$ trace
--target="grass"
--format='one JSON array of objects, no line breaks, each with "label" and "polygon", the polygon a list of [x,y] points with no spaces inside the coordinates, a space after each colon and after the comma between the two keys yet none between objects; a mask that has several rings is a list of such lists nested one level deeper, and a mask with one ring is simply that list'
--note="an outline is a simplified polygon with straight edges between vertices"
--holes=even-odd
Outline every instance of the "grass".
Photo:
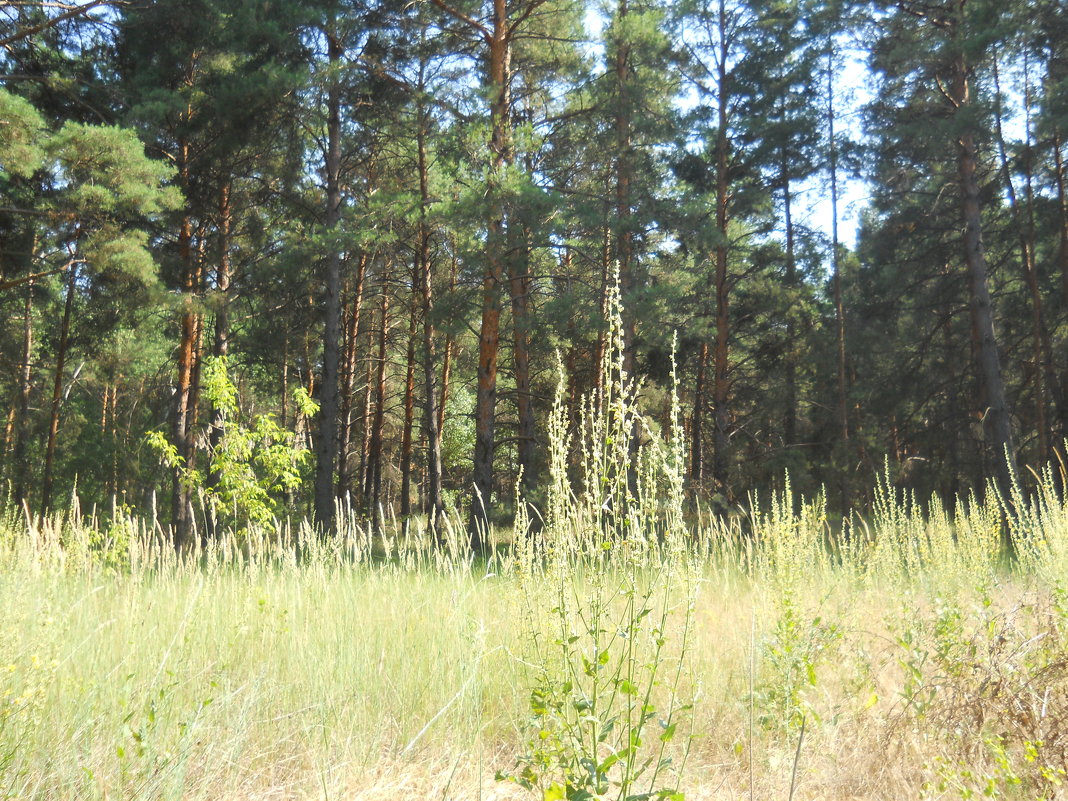
[{"label": "grass", "polygon": [[[376,537],[346,509],[338,535],[324,541],[289,525],[227,532],[207,550],[177,554],[154,524],[117,512],[106,521],[71,513],[37,526],[12,513],[0,518],[0,799],[493,799],[754,799],[1057,798],[1064,794],[1068,759],[1068,511],[1047,471],[1033,496],[922,505],[884,483],[869,516],[831,527],[821,500],[782,496],[750,503],[745,517],[711,518],[686,511],[678,408],[672,430],[661,434],[637,413],[633,392],[609,364],[600,403],[589,402],[576,430],[558,403],[550,424],[550,479],[544,528],[533,537],[524,518],[488,562],[473,559],[455,527],[445,527],[443,546],[414,526],[407,536]],[[1004,556],[1005,531],[1014,543],[1014,559]],[[629,447],[635,430],[643,433],[637,455]]]},{"label": "grass", "polygon": [[[627,601],[618,578],[629,576],[663,615],[661,675],[652,693],[692,701],[671,752],[688,757],[677,787],[689,798],[789,798],[796,763],[795,798],[1056,798],[1068,763],[1068,588],[1062,545],[1068,538],[1063,505],[1034,506],[1014,566],[1001,559],[998,510],[978,505],[949,514],[885,497],[881,511],[847,537],[831,538],[819,504],[777,499],[743,536],[739,522],[706,528],[670,556],[662,545],[559,557],[522,558],[522,548],[502,551],[487,567],[462,558],[434,561],[429,548],[373,560],[374,540],[352,528],[345,546],[231,539],[213,553],[179,557],[131,520],[108,526],[71,516],[31,532],[12,515],[0,527],[0,794],[13,798],[484,798],[526,795],[521,786],[492,779],[497,771],[513,775],[551,721],[532,731],[531,691],[549,671],[559,689],[569,656],[560,629],[577,632],[572,657],[589,645],[591,604],[602,602],[601,632],[611,632]],[[647,581],[670,562],[677,573],[670,585]]]}]

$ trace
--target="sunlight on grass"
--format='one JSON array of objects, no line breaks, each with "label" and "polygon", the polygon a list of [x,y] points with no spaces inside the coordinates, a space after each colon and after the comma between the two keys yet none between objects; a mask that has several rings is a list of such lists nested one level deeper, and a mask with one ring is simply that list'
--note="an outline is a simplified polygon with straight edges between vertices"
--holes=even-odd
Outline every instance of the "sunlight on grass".
[{"label": "sunlight on grass", "polygon": [[207,547],[177,553],[155,524],[115,511],[104,518],[71,513],[37,525],[10,511],[0,522],[0,789],[5,798],[492,798],[780,798],[1054,798],[1063,786],[1068,761],[1068,509],[1049,470],[1031,495],[923,503],[883,482],[870,515],[831,526],[822,498],[752,498],[744,514],[710,518],[686,500],[678,408],[669,432],[654,431],[639,414],[619,363],[607,361],[603,396],[589,399],[575,425],[558,402],[551,422],[550,487],[542,526],[521,516],[489,559],[475,558],[455,522],[431,536],[417,524],[378,535],[343,508],[341,531],[329,539],[289,524],[224,533]]}]

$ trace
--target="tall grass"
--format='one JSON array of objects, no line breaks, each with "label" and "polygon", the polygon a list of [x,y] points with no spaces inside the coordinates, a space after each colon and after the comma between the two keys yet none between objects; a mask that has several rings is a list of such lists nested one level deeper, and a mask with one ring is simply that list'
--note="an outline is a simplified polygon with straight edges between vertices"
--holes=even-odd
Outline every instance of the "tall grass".
[{"label": "tall grass", "polygon": [[[550,488],[540,526],[522,517],[488,560],[476,560],[455,523],[432,536],[415,524],[381,536],[345,508],[337,535],[325,540],[297,523],[222,534],[206,547],[176,553],[157,524],[115,510],[105,518],[73,511],[38,524],[12,511],[0,518],[0,797],[21,799],[478,798],[521,796],[553,798],[1054,798],[1062,791],[1068,759],[1068,511],[1049,470],[1033,496],[920,502],[884,481],[869,514],[831,526],[821,497],[752,498],[743,515],[712,518],[687,509],[678,408],[668,431],[659,431],[637,412],[639,390],[623,376],[617,341],[605,373],[603,396],[587,399],[579,422],[559,402],[550,423]],[[1006,529],[1014,546],[1011,560],[1003,550]]]}]

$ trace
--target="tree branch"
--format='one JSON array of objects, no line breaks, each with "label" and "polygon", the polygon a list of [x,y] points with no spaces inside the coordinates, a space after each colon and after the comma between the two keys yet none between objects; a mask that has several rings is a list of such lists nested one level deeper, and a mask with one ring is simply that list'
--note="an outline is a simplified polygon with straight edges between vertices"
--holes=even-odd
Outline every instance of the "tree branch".
[{"label": "tree branch", "polygon": [[67,11],[20,30],[0,40],[0,47],[7,47],[16,42],[34,35],[57,25],[63,22],[83,15],[96,8],[103,6],[112,6],[124,4],[126,0],[91,0],[83,5],[70,7]]},{"label": "tree branch", "polygon": [[452,6],[442,0],[431,0],[431,2],[451,16],[473,28],[480,33],[488,44],[492,39],[492,35],[486,26]]},{"label": "tree branch", "polygon": [[65,272],[77,264],[84,263],[84,260],[78,259],[72,259],[61,267],[50,270],[24,276],[6,281],[0,282],[0,291],[2,291],[16,287],[26,283],[32,282],[38,279]]}]

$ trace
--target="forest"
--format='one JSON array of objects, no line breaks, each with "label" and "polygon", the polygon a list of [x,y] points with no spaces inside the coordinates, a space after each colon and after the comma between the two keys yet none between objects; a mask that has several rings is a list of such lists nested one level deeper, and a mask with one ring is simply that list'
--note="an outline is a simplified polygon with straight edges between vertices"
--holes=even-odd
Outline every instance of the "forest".
[{"label": "forest", "polygon": [[1068,425],[1068,202],[1062,133],[1068,122],[1068,19],[1061,1],[701,0],[596,4],[567,0],[380,2],[257,0],[0,2],[0,395],[5,405],[2,481],[13,505],[39,516],[72,503],[152,511],[180,542],[217,519],[307,517],[329,529],[338,503],[370,518],[458,514],[475,525],[507,520],[519,489],[537,516],[546,488],[546,427],[561,374],[571,426],[601,390],[608,290],[618,283],[623,302],[624,371],[640,380],[642,408],[663,422],[674,391],[683,407],[690,497],[721,511],[781,483],[827,495],[834,510],[866,505],[876,478],[889,470],[898,486],[951,499],[1062,457]]},{"label": "forest", "polygon": [[1058,0],[0,0],[0,799],[58,801],[264,799],[626,801],[1063,799],[1068,781],[1068,181],[1068,4]]}]

